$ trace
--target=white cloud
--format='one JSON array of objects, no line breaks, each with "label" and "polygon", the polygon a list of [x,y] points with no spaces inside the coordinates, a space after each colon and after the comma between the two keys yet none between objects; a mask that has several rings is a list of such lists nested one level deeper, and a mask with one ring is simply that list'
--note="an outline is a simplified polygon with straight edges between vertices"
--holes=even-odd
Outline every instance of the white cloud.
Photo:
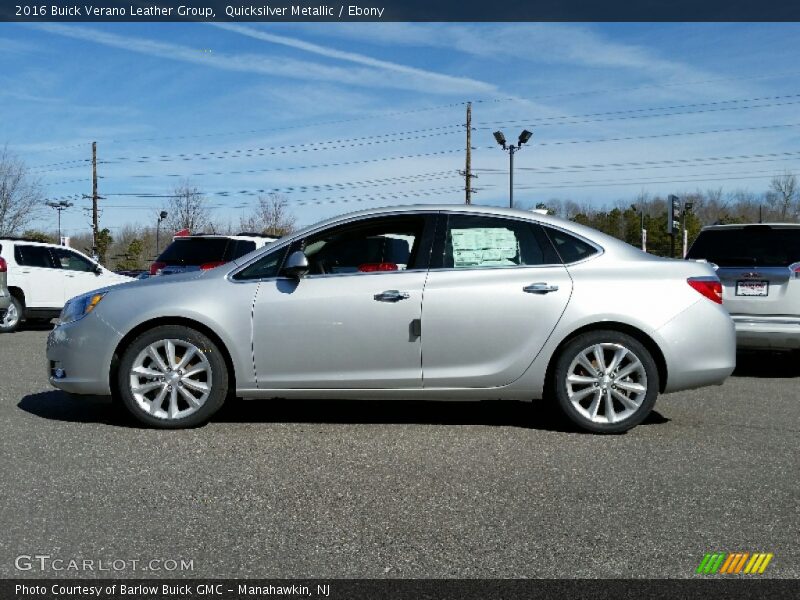
[{"label": "white cloud", "polygon": [[491,87],[481,82],[441,75],[437,78],[432,74],[424,75],[412,71],[398,72],[392,77],[387,77],[384,68],[346,68],[284,57],[259,54],[245,54],[205,53],[191,47],[139,37],[118,35],[91,28],[48,23],[31,25],[36,28],[54,34],[87,41],[151,56],[190,63],[211,68],[304,80],[333,82],[366,87],[394,88],[445,94],[477,93],[491,91]]},{"label": "white cloud", "polygon": [[491,93],[496,91],[495,85],[469,78],[457,77],[379,59],[354,52],[344,51],[294,38],[265,32],[251,27],[241,25],[224,23],[212,23],[215,27],[267,42],[285,46],[334,59],[349,62],[418,78],[427,83],[434,83],[448,85],[477,92]]}]

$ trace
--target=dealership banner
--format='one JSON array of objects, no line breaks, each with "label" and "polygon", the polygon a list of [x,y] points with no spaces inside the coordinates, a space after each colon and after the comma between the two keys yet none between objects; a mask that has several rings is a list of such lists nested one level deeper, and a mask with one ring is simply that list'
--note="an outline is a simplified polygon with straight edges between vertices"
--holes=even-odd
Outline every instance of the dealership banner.
[{"label": "dealership banner", "polygon": [[645,580],[343,580],[200,580],[178,579],[160,580],[46,579],[0,580],[0,599],[72,600],[87,599],[110,600],[191,600],[202,599],[229,600],[261,600],[277,598],[324,600],[370,600],[388,598],[395,600],[484,600],[525,598],[552,599],[621,600],[674,599],[701,597],[705,600],[779,599],[797,598],[798,584],[793,580],[739,578],[721,580],[699,579]]},{"label": "dealership banner", "polygon": [[617,22],[646,21],[800,21],[800,3],[790,0],[636,0],[604,0],[506,0],[499,2],[468,0],[342,0],[337,3],[319,0],[255,0],[251,2],[231,0],[52,0],[44,1],[4,0],[0,9],[0,20],[38,22],[72,21],[77,22],[106,21],[134,22],[163,21],[235,22],[242,21],[285,22],[312,21],[423,21],[429,22],[530,21],[594,21]]}]

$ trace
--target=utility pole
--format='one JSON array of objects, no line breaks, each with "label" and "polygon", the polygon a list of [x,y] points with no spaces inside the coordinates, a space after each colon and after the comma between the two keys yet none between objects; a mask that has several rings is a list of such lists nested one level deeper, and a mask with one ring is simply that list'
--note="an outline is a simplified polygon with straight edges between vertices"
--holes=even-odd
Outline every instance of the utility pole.
[{"label": "utility pole", "polygon": [[92,234],[93,238],[92,245],[92,258],[98,260],[98,235],[99,231],[98,216],[98,200],[103,198],[98,195],[97,157],[97,141],[92,142],[92,195],[88,196],[84,194],[83,197],[92,199]]},{"label": "utility pole", "polygon": [[465,180],[466,180],[465,201],[467,205],[471,204],[471,179],[472,175],[471,170],[471,121],[472,103],[468,101],[466,112],[466,149]]},{"label": "utility pole", "polygon": [[98,193],[96,156],[97,144],[95,140],[92,144],[92,212],[93,246],[92,245],[93,259],[98,256],[97,238],[98,234]]},{"label": "utility pole", "polygon": [[472,102],[467,102],[466,115],[466,155],[465,170],[459,173],[465,177],[465,204],[471,205],[473,188],[471,182],[473,178],[477,178],[477,175],[474,175],[471,170],[471,136],[472,128],[471,124],[472,110]]}]

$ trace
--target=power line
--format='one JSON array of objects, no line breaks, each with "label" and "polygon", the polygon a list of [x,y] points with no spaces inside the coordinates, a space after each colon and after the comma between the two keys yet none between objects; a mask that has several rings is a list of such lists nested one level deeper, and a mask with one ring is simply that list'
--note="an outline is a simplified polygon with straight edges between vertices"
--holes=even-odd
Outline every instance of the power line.
[{"label": "power line", "polygon": [[[706,163],[716,164],[747,164],[755,162],[767,162],[793,160],[800,155],[800,151],[786,151],[788,152],[765,153],[683,159],[670,159],[654,161],[632,161],[628,162],[567,165],[566,166],[556,165],[537,167],[518,167],[516,170],[548,175],[553,174],[595,172],[603,172],[611,170],[634,170],[707,166]],[[475,169],[488,176],[495,175],[506,175],[507,171],[503,169]]]},{"label": "power line", "polygon": [[[777,102],[762,104],[709,108],[696,110],[665,112],[657,112],[671,109],[667,107],[663,107],[610,112],[604,114],[611,115],[620,115],[600,118],[582,119],[582,117],[595,115],[584,115],[557,117],[542,118],[538,120],[518,120],[500,122],[492,126],[476,127],[480,130],[492,130],[499,126],[531,125],[537,127],[559,126],[614,121],[664,117],[668,116],[691,115],[736,110],[746,110],[758,108],[769,108],[800,104],[800,100],[793,101]],[[693,105],[699,106],[719,104],[722,102],[713,102],[711,103]],[[799,94],[785,97],[800,98]],[[737,102],[732,100],[723,102]],[[544,122],[546,121],[559,121],[557,122]]]},{"label": "power line", "polygon": [[[536,147],[547,146],[598,143],[626,141],[695,135],[739,132],[785,128],[795,127],[799,127],[800,123],[793,123],[791,124],[783,124],[723,129],[655,134],[648,135],[582,140],[567,140],[547,142],[537,142]],[[494,149],[494,146],[486,146],[481,149]]]},{"label": "power line", "polygon": [[623,88],[614,88],[584,89],[579,91],[533,96],[526,99],[537,99],[560,98],[574,96],[589,96],[599,94],[633,91],[637,91],[645,89],[657,89],[675,87],[684,87],[692,85],[702,85],[714,83],[721,83],[735,81],[770,79],[792,77],[797,77],[800,72],[790,72],[723,78],[716,78],[712,79],[653,84]]},{"label": "power line", "polygon": [[[551,189],[577,187],[589,187],[596,186],[601,187],[635,185],[640,185],[650,183],[686,183],[710,181],[721,181],[755,179],[761,174],[767,174],[778,175],[774,169],[772,170],[753,171],[746,175],[739,171],[727,173],[713,173],[692,175],[693,179],[676,179],[667,177],[599,180],[591,180],[556,182],[552,182],[541,185],[528,185],[519,186],[518,189]],[[723,175],[737,175],[733,176],[719,177]]]},{"label": "power line", "polygon": [[274,167],[259,169],[254,169],[227,171],[210,172],[167,174],[144,174],[126,175],[125,177],[140,179],[169,177],[170,178],[180,178],[210,176],[249,174],[271,172],[276,172],[336,167],[401,160],[429,157],[463,152],[462,148],[457,149],[445,150],[424,153],[349,161],[308,165],[302,165],[286,167]]},{"label": "power line", "polygon": [[[410,135],[393,139],[385,139],[391,136],[395,136],[413,132],[400,132],[400,133],[316,142],[301,144],[266,147],[192,153],[183,153],[168,155],[129,157],[113,157],[107,160],[106,164],[114,164],[120,162],[164,162],[236,158],[257,156],[274,155],[323,150],[337,149],[431,138],[443,135],[442,129],[453,129],[452,133],[456,133],[462,128],[461,124],[442,127],[432,128],[424,131],[439,131],[434,134]],[[328,146],[323,148],[318,146]]]},{"label": "power line", "polygon": [[[447,186],[438,188],[428,188],[418,191],[374,193],[370,194],[320,198],[311,200],[292,200],[291,205],[295,206],[330,204],[353,202],[361,202],[367,200],[387,200],[426,197],[446,192],[464,192],[462,187]],[[217,209],[226,209],[247,208],[253,205],[241,204],[232,206],[227,204],[207,204],[206,208]],[[132,210],[142,210],[150,207],[138,205],[119,205],[106,207],[109,209]],[[458,198],[453,203],[460,203]]]},{"label": "power line", "polygon": [[[459,177],[458,172],[454,170],[442,171],[396,177],[376,179],[301,186],[294,186],[245,190],[223,191],[205,191],[202,195],[211,195],[226,196],[255,194],[309,192],[337,190],[345,190],[349,188],[360,188],[380,186],[390,183],[418,183]],[[106,196],[122,197],[157,198],[174,198],[177,194],[159,194],[143,192],[107,192]]]}]

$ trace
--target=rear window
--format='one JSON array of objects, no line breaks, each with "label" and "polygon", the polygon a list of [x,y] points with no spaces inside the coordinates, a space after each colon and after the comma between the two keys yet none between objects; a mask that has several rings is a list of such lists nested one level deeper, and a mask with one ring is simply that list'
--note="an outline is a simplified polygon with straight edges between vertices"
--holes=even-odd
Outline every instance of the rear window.
[{"label": "rear window", "polygon": [[222,261],[226,262],[230,260],[228,253],[229,240],[225,238],[184,238],[172,242],[159,256],[158,261],[167,265],[198,266],[206,263]]},{"label": "rear window", "polygon": [[235,260],[256,249],[256,243],[248,240],[232,240],[229,249],[229,256],[228,260]]},{"label": "rear window", "polygon": [[687,254],[687,259],[704,259],[721,266],[788,266],[793,263],[800,262],[800,228],[780,229],[767,226],[751,226],[753,227],[707,230],[701,232]]}]

